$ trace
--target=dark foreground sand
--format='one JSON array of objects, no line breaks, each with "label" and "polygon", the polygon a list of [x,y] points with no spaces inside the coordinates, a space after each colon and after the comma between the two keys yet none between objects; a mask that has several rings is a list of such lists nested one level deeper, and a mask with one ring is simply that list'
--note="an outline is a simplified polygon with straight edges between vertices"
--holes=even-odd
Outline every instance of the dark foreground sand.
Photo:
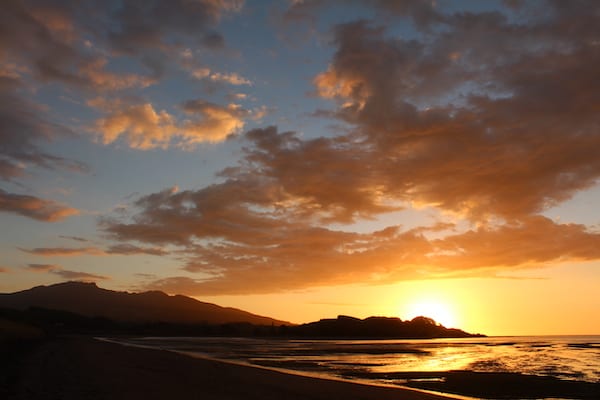
[{"label": "dark foreground sand", "polygon": [[422,400],[447,399],[447,397],[401,389],[379,387],[304,377],[255,368],[202,359],[197,359],[165,351],[127,347],[86,338],[75,337],[58,339],[41,344],[20,359],[20,366],[10,387],[3,394],[9,399],[81,400],[94,399],[204,399],[245,399],[280,400],[333,399]]}]

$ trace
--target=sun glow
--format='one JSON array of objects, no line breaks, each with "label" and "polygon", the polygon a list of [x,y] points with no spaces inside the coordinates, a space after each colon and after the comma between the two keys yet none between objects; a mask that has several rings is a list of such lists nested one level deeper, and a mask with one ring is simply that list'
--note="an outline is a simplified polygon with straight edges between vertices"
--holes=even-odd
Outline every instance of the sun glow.
[{"label": "sun glow", "polygon": [[419,316],[422,316],[431,318],[437,322],[448,328],[456,327],[457,322],[456,319],[455,314],[450,306],[446,303],[435,300],[420,300],[408,305],[406,314],[404,316],[405,319],[412,319]]}]

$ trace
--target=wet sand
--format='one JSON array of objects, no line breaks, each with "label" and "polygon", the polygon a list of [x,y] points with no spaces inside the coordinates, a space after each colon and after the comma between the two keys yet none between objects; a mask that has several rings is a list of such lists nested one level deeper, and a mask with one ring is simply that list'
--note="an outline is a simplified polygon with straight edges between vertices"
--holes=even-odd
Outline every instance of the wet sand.
[{"label": "wet sand", "polygon": [[257,399],[268,400],[297,399],[392,400],[443,400],[449,397],[398,388],[388,388],[299,376],[268,370],[204,359],[198,359],[166,351],[128,347],[81,337],[55,339],[37,346],[21,358],[15,378],[5,393],[8,399],[61,399],[65,400],[110,399],[146,400],[151,399],[218,399],[237,400]]}]

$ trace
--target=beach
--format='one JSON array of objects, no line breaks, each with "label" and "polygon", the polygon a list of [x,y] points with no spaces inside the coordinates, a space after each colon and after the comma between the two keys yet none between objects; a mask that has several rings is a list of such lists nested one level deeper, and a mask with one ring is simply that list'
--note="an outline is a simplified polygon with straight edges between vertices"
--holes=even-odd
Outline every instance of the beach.
[{"label": "beach", "polygon": [[333,399],[424,400],[447,399],[451,397],[415,391],[402,388],[382,387],[293,375],[280,372],[204,359],[195,358],[162,350],[135,348],[101,341],[86,337],[65,337],[44,342],[27,351],[20,360],[13,382],[4,390],[7,399],[80,399],[126,399],[130,400],[145,399],[264,399],[299,399]]}]

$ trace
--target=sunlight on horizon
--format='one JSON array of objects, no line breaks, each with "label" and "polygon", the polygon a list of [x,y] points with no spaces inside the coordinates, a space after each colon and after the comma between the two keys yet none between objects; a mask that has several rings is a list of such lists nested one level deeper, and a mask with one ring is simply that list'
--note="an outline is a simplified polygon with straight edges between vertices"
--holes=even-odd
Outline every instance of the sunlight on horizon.
[{"label": "sunlight on horizon", "polygon": [[457,327],[457,321],[456,314],[453,307],[450,306],[449,303],[440,301],[435,299],[420,299],[410,303],[406,306],[407,311],[407,315],[400,315],[401,319],[411,320],[416,317],[422,316],[430,318],[448,328],[452,328]]}]

